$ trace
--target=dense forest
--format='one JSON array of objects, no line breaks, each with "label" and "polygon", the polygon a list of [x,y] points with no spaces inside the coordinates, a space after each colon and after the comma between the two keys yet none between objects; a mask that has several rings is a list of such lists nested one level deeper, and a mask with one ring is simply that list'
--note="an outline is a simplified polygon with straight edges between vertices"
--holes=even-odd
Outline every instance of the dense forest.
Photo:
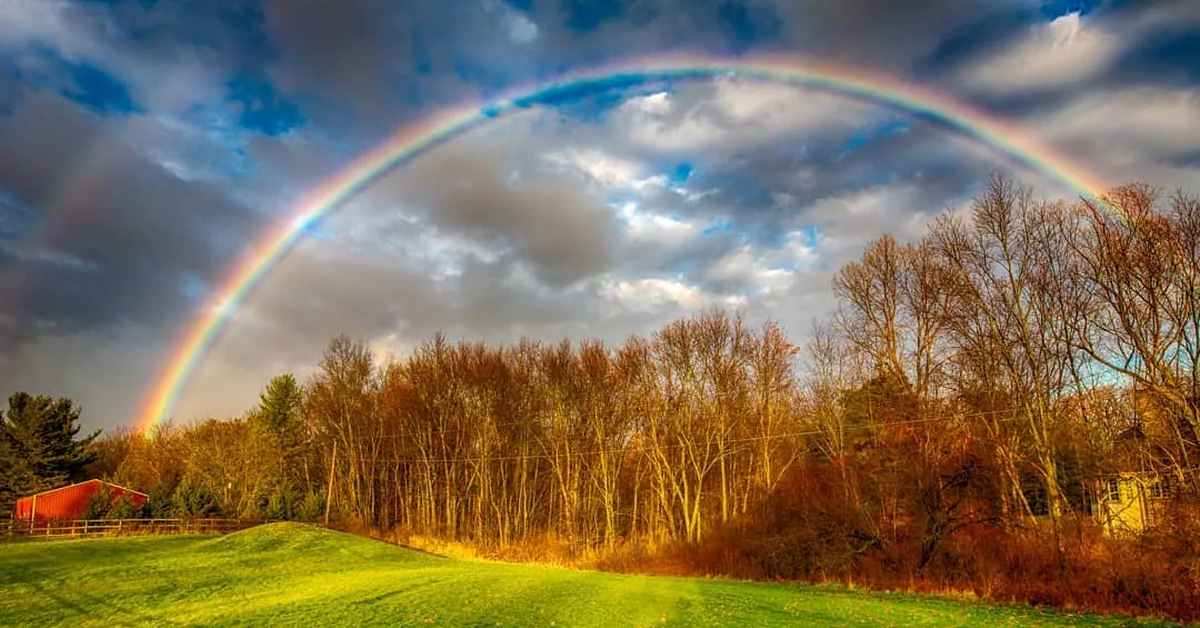
[{"label": "dense forest", "polygon": [[[152,494],[146,509],[161,514],[324,520],[381,536],[438,538],[514,556],[533,547],[565,557],[592,556],[599,567],[857,582],[886,586],[968,589],[987,596],[1196,616],[1200,611],[1200,227],[1200,199],[1136,184],[1116,189],[1103,201],[1042,201],[1006,179],[991,180],[968,212],[946,212],[913,244],[883,236],[835,274],[836,311],[793,341],[774,323],[751,325],[735,313],[711,309],[613,347],[594,340],[554,343],[528,340],[501,347],[434,337],[406,356],[383,359],[348,337],[333,339],[314,374],[303,383],[285,374],[267,384],[260,405],[238,419],[162,425],[147,434],[114,433],[88,443],[89,473]],[[1143,487],[1147,515],[1135,534],[1120,534],[1105,522],[1104,500],[1119,500],[1127,485]]]}]

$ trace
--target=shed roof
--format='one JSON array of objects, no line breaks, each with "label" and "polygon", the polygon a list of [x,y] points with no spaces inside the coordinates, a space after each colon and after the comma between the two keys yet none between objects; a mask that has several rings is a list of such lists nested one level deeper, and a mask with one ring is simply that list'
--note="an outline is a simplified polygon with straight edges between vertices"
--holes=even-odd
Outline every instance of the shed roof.
[{"label": "shed roof", "polygon": [[93,479],[43,491],[28,495],[22,497],[25,498],[44,495],[70,489],[74,487],[95,483],[110,486],[121,489],[121,490],[148,498],[148,494],[98,479]]}]

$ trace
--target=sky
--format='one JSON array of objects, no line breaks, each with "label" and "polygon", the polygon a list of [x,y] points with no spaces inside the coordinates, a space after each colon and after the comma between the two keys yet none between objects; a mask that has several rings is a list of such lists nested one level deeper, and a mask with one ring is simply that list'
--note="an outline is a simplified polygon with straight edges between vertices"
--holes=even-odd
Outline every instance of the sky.
[{"label": "sky", "polygon": [[[632,70],[667,55],[736,60],[766,54],[833,62],[909,81],[1011,122],[1108,182],[1144,181],[1168,190],[1200,191],[1200,3],[1193,0],[812,0],[225,0],[221,2],[16,0],[0,3],[0,395],[22,390],[72,398],[82,406],[84,426],[109,430],[132,424],[181,336],[221,295],[215,290],[251,246],[292,218],[304,197],[396,130],[463,105],[484,105],[502,95],[591,68],[615,64]],[[1077,193],[932,119],[822,91],[727,77],[705,80],[638,83],[550,98],[449,141],[402,166],[315,224],[240,306],[184,388],[171,416],[181,422],[243,414],[273,374],[310,375],[330,339],[342,332],[367,343],[381,356],[402,356],[433,334],[502,344],[522,337],[621,340],[714,305],[740,311],[752,322],[775,319],[797,340],[832,307],[831,274],[884,232],[911,241],[942,211],[962,211],[991,174],[1006,173],[1051,199]]]}]

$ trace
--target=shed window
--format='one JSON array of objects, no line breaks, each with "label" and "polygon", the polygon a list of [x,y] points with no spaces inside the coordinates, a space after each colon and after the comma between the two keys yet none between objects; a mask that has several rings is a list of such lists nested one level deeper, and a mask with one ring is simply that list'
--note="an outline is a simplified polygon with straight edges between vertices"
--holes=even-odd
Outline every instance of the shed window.
[{"label": "shed window", "polygon": [[1102,496],[1103,501],[1121,501],[1120,480],[1115,478],[1106,480],[1104,486],[1104,492]]}]

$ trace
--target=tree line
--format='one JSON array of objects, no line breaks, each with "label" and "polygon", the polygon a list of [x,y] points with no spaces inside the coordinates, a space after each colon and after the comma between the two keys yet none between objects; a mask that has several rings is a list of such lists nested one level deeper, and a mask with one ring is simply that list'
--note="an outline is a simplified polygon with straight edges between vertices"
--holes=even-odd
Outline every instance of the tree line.
[{"label": "tree line", "polygon": [[[835,470],[855,508],[870,511],[862,485],[884,480],[875,470],[895,445],[914,469],[938,469],[946,458],[970,460],[972,489],[989,492],[989,512],[970,515],[1015,524],[1077,515],[1090,507],[1087,481],[1132,463],[1123,449],[1135,446],[1176,491],[1195,494],[1200,477],[1194,464],[1200,416],[1200,282],[1200,211],[1193,196],[1164,197],[1143,184],[1118,188],[1102,202],[1044,202],[1006,179],[994,179],[965,214],[946,212],[913,244],[882,236],[833,278],[838,311],[816,324],[799,347],[773,322],[751,327],[738,315],[715,309],[670,323],[649,337],[633,336],[615,348],[598,341],[549,343],[525,339],[508,347],[433,337],[407,356],[381,363],[365,345],[343,336],[332,340],[315,374],[302,386],[290,374],[275,378],[264,391],[260,406],[239,419],[159,428],[145,439],[113,436],[98,446],[110,477],[140,486],[180,486],[207,493],[224,513],[324,514],[327,497],[332,514],[382,528],[400,526],[451,538],[506,543],[548,532],[589,545],[622,540],[697,541],[711,528],[747,514],[775,492],[785,475],[816,466]],[[865,535],[875,542],[897,512],[879,510]],[[905,477],[895,491],[915,490],[925,479]]]}]

